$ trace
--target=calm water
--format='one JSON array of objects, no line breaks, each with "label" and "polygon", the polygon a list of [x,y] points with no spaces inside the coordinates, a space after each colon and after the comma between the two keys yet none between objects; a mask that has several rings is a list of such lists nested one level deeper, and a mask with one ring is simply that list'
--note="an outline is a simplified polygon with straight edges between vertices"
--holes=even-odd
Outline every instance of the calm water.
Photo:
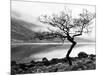
[{"label": "calm water", "polygon": [[[38,60],[41,60],[44,57],[48,58],[49,60],[53,58],[62,58],[66,56],[66,54],[70,46],[69,47],[67,47],[68,45],[65,45],[66,47],[63,46],[62,49],[55,49],[55,48],[51,48],[51,51],[48,52],[41,52],[41,53],[38,53],[30,56],[31,58],[34,58]],[[95,44],[80,44],[74,47],[72,52],[71,52],[70,56],[74,57],[77,56],[78,53],[80,52],[86,52],[87,54],[95,54],[96,53],[96,50],[95,50]],[[67,47],[67,48],[66,48]]]},{"label": "calm water", "polygon": [[[34,45],[28,44],[30,45],[25,45],[13,47],[11,51],[12,53],[11,52],[12,58],[13,59],[19,61],[23,61],[36,60],[36,61],[40,60],[44,57],[45,57],[50,60],[50,59],[55,58],[62,58],[66,56],[67,52],[70,47],[70,44],[60,45],[52,44],[54,45]],[[86,52],[88,54],[95,54],[95,44],[77,44],[73,49],[73,50],[70,55],[70,56],[75,57],[73,56],[78,56],[76,55],[80,52]]]}]

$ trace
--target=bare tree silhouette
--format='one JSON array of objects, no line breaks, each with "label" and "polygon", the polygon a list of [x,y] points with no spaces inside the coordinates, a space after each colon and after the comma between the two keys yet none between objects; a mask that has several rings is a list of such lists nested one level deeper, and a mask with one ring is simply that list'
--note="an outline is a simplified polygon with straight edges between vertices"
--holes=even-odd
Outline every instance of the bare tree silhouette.
[{"label": "bare tree silhouette", "polygon": [[73,65],[72,64],[71,60],[69,56],[72,50],[77,43],[74,39],[75,37],[80,36],[84,33],[88,33],[91,32],[91,24],[94,22],[92,21],[95,17],[95,13],[92,13],[88,11],[85,9],[83,9],[83,12],[78,15],[79,16],[75,18],[73,17],[72,16],[71,12],[66,11],[68,10],[63,11],[58,14],[54,14],[51,16],[44,15],[39,17],[39,21],[43,23],[48,24],[56,28],[54,29],[48,28],[49,31],[46,32],[46,31],[39,33],[43,36],[40,36],[41,41],[43,39],[57,38],[57,37],[61,38],[62,42],[64,42],[66,38],[70,43],[71,41],[72,45],[71,44],[70,48],[67,53],[66,57],[69,63],[69,65]]}]

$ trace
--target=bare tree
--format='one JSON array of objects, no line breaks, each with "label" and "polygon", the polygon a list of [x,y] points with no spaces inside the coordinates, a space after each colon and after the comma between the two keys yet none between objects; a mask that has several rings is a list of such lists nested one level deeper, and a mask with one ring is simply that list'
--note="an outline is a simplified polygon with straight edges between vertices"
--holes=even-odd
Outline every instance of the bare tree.
[{"label": "bare tree", "polygon": [[44,15],[39,17],[40,22],[48,24],[56,28],[54,29],[56,30],[48,28],[49,30],[48,32],[44,31],[46,32],[42,33],[43,36],[42,39],[50,38],[54,38],[57,37],[61,38],[64,43],[65,39],[66,39],[70,42],[73,44],[71,45],[70,48],[67,53],[66,57],[69,63],[69,65],[73,65],[72,64],[71,60],[69,56],[72,50],[77,43],[76,42],[74,39],[75,37],[80,36],[84,33],[89,33],[91,30],[91,28],[90,28],[93,21],[92,21],[95,17],[95,13],[88,12],[85,8],[82,13],[79,14],[77,18],[72,17],[72,16],[71,12],[67,12],[67,10],[63,11],[58,14],[54,14],[51,16]]}]

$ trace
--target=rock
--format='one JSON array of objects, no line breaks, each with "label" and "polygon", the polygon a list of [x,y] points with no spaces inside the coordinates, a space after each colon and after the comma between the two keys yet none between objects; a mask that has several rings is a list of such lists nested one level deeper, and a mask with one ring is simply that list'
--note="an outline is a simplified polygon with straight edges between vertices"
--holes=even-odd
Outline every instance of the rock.
[{"label": "rock", "polygon": [[30,63],[33,64],[36,62],[32,60]]},{"label": "rock", "polygon": [[88,56],[89,55],[84,52],[80,52],[78,55],[78,58],[87,58]]},{"label": "rock", "polygon": [[27,65],[25,63],[21,63],[19,64],[20,68],[20,69],[25,70],[23,71],[27,70]]},{"label": "rock", "polygon": [[16,65],[16,61],[11,61],[11,66]]},{"label": "rock", "polygon": [[42,60],[42,63],[46,66],[50,65],[50,64],[47,58],[44,57]]},{"label": "rock", "polygon": [[96,55],[92,54],[88,55],[91,57],[96,57]]},{"label": "rock", "polygon": [[89,57],[91,60],[95,60],[96,56],[97,55],[90,54]]},{"label": "rock", "polygon": [[44,66],[44,62],[37,62],[35,65],[35,66],[40,67],[40,66]]},{"label": "rock", "polygon": [[57,64],[58,63],[58,59],[57,58],[53,58],[50,62],[52,64]]},{"label": "rock", "polygon": [[48,60],[45,56],[42,60],[42,62],[47,62]]},{"label": "rock", "polygon": [[57,72],[58,70],[58,68],[56,67],[51,67],[49,70],[49,72]]}]

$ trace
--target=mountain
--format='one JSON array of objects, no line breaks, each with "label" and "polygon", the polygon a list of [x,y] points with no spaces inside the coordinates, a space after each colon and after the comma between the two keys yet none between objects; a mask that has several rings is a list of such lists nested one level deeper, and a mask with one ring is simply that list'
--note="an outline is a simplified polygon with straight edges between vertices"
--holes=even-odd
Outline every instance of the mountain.
[{"label": "mountain", "polygon": [[25,41],[29,40],[33,38],[35,34],[36,33],[29,28],[32,26],[36,27],[37,26],[31,23],[26,22],[26,21],[14,18],[11,18],[11,41],[17,41],[15,40],[19,41],[17,40],[21,41]]},{"label": "mountain", "polygon": [[[75,41],[78,43],[95,43],[95,41],[90,39],[81,38],[79,37],[75,37]],[[58,43],[63,41],[59,38],[60,39],[56,38],[50,41],[54,42],[58,42]],[[67,39],[63,42],[66,43],[70,43]]]},{"label": "mountain", "polygon": [[[36,28],[40,27],[35,24],[29,22],[23,21],[25,20],[14,18],[16,17],[11,17],[11,41],[14,42],[20,42],[18,43],[23,42],[27,42],[40,43],[50,43],[54,42],[52,43],[57,42],[55,43],[60,42],[61,42],[61,40],[57,38],[56,39],[48,40],[44,40],[34,39],[34,37],[37,33],[36,32],[31,30],[31,28]],[[77,37],[75,38],[76,42],[81,43],[89,43],[94,42],[96,41],[92,41],[90,38],[90,40],[88,39]],[[69,43],[69,42],[66,38],[65,43]]]}]

